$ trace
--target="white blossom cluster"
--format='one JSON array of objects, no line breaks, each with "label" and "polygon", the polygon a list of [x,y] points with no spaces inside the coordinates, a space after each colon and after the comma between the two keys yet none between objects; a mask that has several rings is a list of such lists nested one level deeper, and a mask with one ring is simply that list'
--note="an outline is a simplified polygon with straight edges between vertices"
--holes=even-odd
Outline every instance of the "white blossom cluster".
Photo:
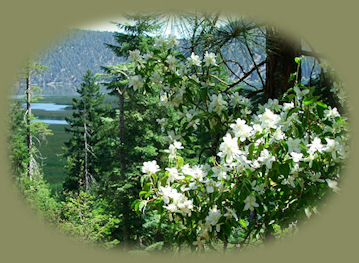
[{"label": "white blossom cluster", "polygon": [[[188,228],[195,232],[197,237],[193,244],[202,247],[213,238],[221,236],[223,231],[228,231],[227,225],[237,229],[249,225],[249,214],[257,213],[255,220],[266,220],[270,213],[298,212],[296,206],[300,198],[305,195],[315,196],[329,188],[335,191],[339,191],[338,183],[341,165],[347,154],[347,132],[346,119],[342,117],[337,109],[310,100],[311,90],[301,86],[294,87],[292,100],[282,101],[270,98],[265,104],[254,107],[249,99],[241,95],[239,91],[232,92],[226,91],[216,79],[215,71],[211,72],[211,68],[218,68],[219,60],[214,53],[206,52],[202,58],[194,53],[186,59],[181,59],[173,50],[177,43],[172,39],[167,40],[160,38],[155,43],[156,53],[142,55],[137,51],[130,52],[130,60],[141,66],[143,72],[137,68],[137,73],[129,77],[129,85],[135,90],[141,89],[145,82],[160,89],[162,101],[176,108],[186,131],[195,132],[199,130],[209,132],[214,130],[223,131],[217,150],[216,162],[202,163],[191,166],[185,163],[178,153],[183,147],[179,141],[182,136],[172,130],[168,131],[167,139],[170,144],[168,150],[169,166],[161,170],[155,161],[145,162],[141,171],[154,182],[151,186],[152,195],[145,202],[156,200],[166,217],[180,228],[188,224]],[[169,123],[166,118],[156,120],[164,133]],[[280,219],[272,215],[270,222],[280,223]],[[307,214],[308,208],[303,206],[302,210]],[[186,99],[189,93],[192,99]],[[147,74],[149,69],[154,72]],[[199,98],[196,102],[193,98]]]}]

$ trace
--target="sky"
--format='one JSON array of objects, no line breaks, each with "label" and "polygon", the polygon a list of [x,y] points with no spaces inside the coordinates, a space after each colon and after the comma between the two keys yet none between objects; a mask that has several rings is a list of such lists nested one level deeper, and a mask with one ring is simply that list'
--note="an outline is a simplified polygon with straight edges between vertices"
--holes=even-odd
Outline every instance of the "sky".
[{"label": "sky", "polygon": [[104,31],[114,32],[115,31],[119,31],[118,27],[115,24],[111,23],[111,21],[116,22],[125,23],[127,22],[125,18],[119,17],[120,18],[116,18],[96,21],[78,26],[77,28],[85,30]]},{"label": "sky", "polygon": [[[112,32],[117,31],[121,31],[116,25],[111,22],[113,22],[128,23],[129,21],[122,17],[117,17],[119,18],[111,18],[104,20],[98,20],[90,23],[86,23],[82,25],[76,27],[76,28],[85,30],[106,31]],[[180,38],[181,34],[177,28],[173,26],[175,22],[174,16],[170,16],[166,22],[166,26],[164,30],[164,35],[174,35]]]}]

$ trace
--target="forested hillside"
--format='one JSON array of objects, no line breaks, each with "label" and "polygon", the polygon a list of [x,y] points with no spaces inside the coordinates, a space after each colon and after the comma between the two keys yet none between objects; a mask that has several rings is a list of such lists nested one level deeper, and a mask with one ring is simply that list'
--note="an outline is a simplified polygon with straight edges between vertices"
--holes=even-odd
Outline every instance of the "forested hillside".
[{"label": "forested hillside", "polygon": [[[67,36],[60,42],[46,50],[37,58],[42,64],[47,66],[48,70],[43,74],[34,77],[33,82],[42,89],[42,94],[46,96],[73,96],[76,92],[76,88],[80,85],[82,77],[88,69],[94,72],[100,72],[100,65],[113,65],[121,62],[121,58],[116,57],[103,43],[114,43],[113,37],[111,32],[88,31],[82,30],[74,30],[69,32]],[[21,91],[17,86],[16,94],[22,95],[24,83],[21,83]]]},{"label": "forested hillside", "polygon": [[[80,85],[82,77],[88,69],[96,73],[101,72],[100,66],[109,65],[114,65],[124,61],[124,59],[116,56],[106,47],[104,43],[114,44],[113,32],[88,31],[84,30],[73,30],[59,43],[40,54],[37,59],[42,65],[47,65],[48,69],[44,74],[35,76],[33,80],[34,84],[40,87],[44,96],[69,96],[76,95],[76,88]],[[249,68],[253,62],[246,45],[241,42],[235,41],[231,45],[227,45],[224,49],[223,53],[226,58],[235,58],[245,69]],[[265,60],[265,39],[259,37],[256,41],[262,43],[254,47],[257,55],[253,58],[259,64]],[[304,79],[308,79],[312,69],[313,58],[308,58],[302,65],[302,75]],[[243,86],[249,83],[256,87],[261,87],[260,79],[255,71]],[[15,94],[19,95],[23,95],[24,87],[25,83],[20,83],[20,88],[17,85]],[[238,72],[242,70],[233,64],[231,66],[233,72]],[[181,40],[181,46],[190,46],[185,40]],[[265,67],[260,68],[261,75],[265,76]],[[320,70],[318,65],[312,73],[314,75]]]}]

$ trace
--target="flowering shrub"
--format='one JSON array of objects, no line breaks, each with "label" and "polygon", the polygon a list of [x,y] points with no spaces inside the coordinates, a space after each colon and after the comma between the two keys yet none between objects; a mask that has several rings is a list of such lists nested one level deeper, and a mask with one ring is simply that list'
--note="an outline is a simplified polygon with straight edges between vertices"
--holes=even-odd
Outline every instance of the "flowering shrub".
[{"label": "flowering shrub", "polygon": [[[153,88],[159,88],[162,101],[175,108],[181,118],[181,128],[170,132],[170,144],[168,150],[168,166],[161,169],[155,160],[143,163],[143,189],[140,193],[140,199],[133,204],[136,211],[156,210],[161,216],[160,222],[165,222],[171,226],[171,241],[180,244],[185,242],[191,246],[199,247],[212,246],[217,239],[226,243],[234,241],[245,241],[249,234],[267,236],[279,228],[287,227],[302,215],[309,215],[315,208],[317,201],[323,199],[328,190],[339,191],[337,184],[340,177],[340,169],[347,152],[347,122],[336,109],[326,105],[313,95],[315,88],[307,88],[296,82],[295,87],[287,91],[281,100],[270,99],[263,105],[254,106],[249,99],[242,96],[240,87],[228,77],[214,53],[205,52],[202,59],[194,53],[187,59],[175,49],[176,41],[173,37],[167,41],[159,37],[152,52],[143,55],[137,50],[130,52],[131,65],[120,69],[129,71],[128,85],[135,90],[149,91]],[[209,134],[208,144],[214,156],[203,162],[193,165],[186,163],[179,153],[183,148],[181,140],[200,133]],[[165,118],[157,120],[164,132],[168,123]]]}]

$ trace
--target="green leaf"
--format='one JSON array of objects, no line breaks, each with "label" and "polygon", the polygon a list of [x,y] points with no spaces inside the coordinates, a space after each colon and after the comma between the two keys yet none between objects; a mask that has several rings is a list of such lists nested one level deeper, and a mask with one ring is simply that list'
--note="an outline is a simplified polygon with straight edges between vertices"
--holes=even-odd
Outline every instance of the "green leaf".
[{"label": "green leaf", "polygon": [[184,161],[182,157],[181,156],[177,156],[177,160],[178,168],[180,168],[184,165]]},{"label": "green leaf", "polygon": [[308,106],[309,105],[315,102],[314,98],[307,100],[305,100],[303,101],[304,105]]},{"label": "green leaf", "polygon": [[153,191],[150,191],[145,194],[145,199],[147,199],[150,195],[151,197],[152,192]]},{"label": "green leaf", "polygon": [[247,228],[246,220],[242,219],[239,220],[240,225],[244,227],[245,228]]},{"label": "green leaf", "polygon": [[148,192],[146,191],[141,191],[139,194],[139,196],[140,198],[146,194]]},{"label": "green leaf", "polygon": [[141,201],[137,204],[139,204],[138,209],[139,212],[141,210],[145,207],[146,203],[145,201]]},{"label": "green leaf", "polygon": [[327,105],[320,101],[316,101],[315,103],[319,106],[326,109],[327,107]]},{"label": "green leaf", "polygon": [[253,156],[254,147],[254,143],[252,143],[249,145],[248,152],[249,152],[248,157],[250,160]]}]

